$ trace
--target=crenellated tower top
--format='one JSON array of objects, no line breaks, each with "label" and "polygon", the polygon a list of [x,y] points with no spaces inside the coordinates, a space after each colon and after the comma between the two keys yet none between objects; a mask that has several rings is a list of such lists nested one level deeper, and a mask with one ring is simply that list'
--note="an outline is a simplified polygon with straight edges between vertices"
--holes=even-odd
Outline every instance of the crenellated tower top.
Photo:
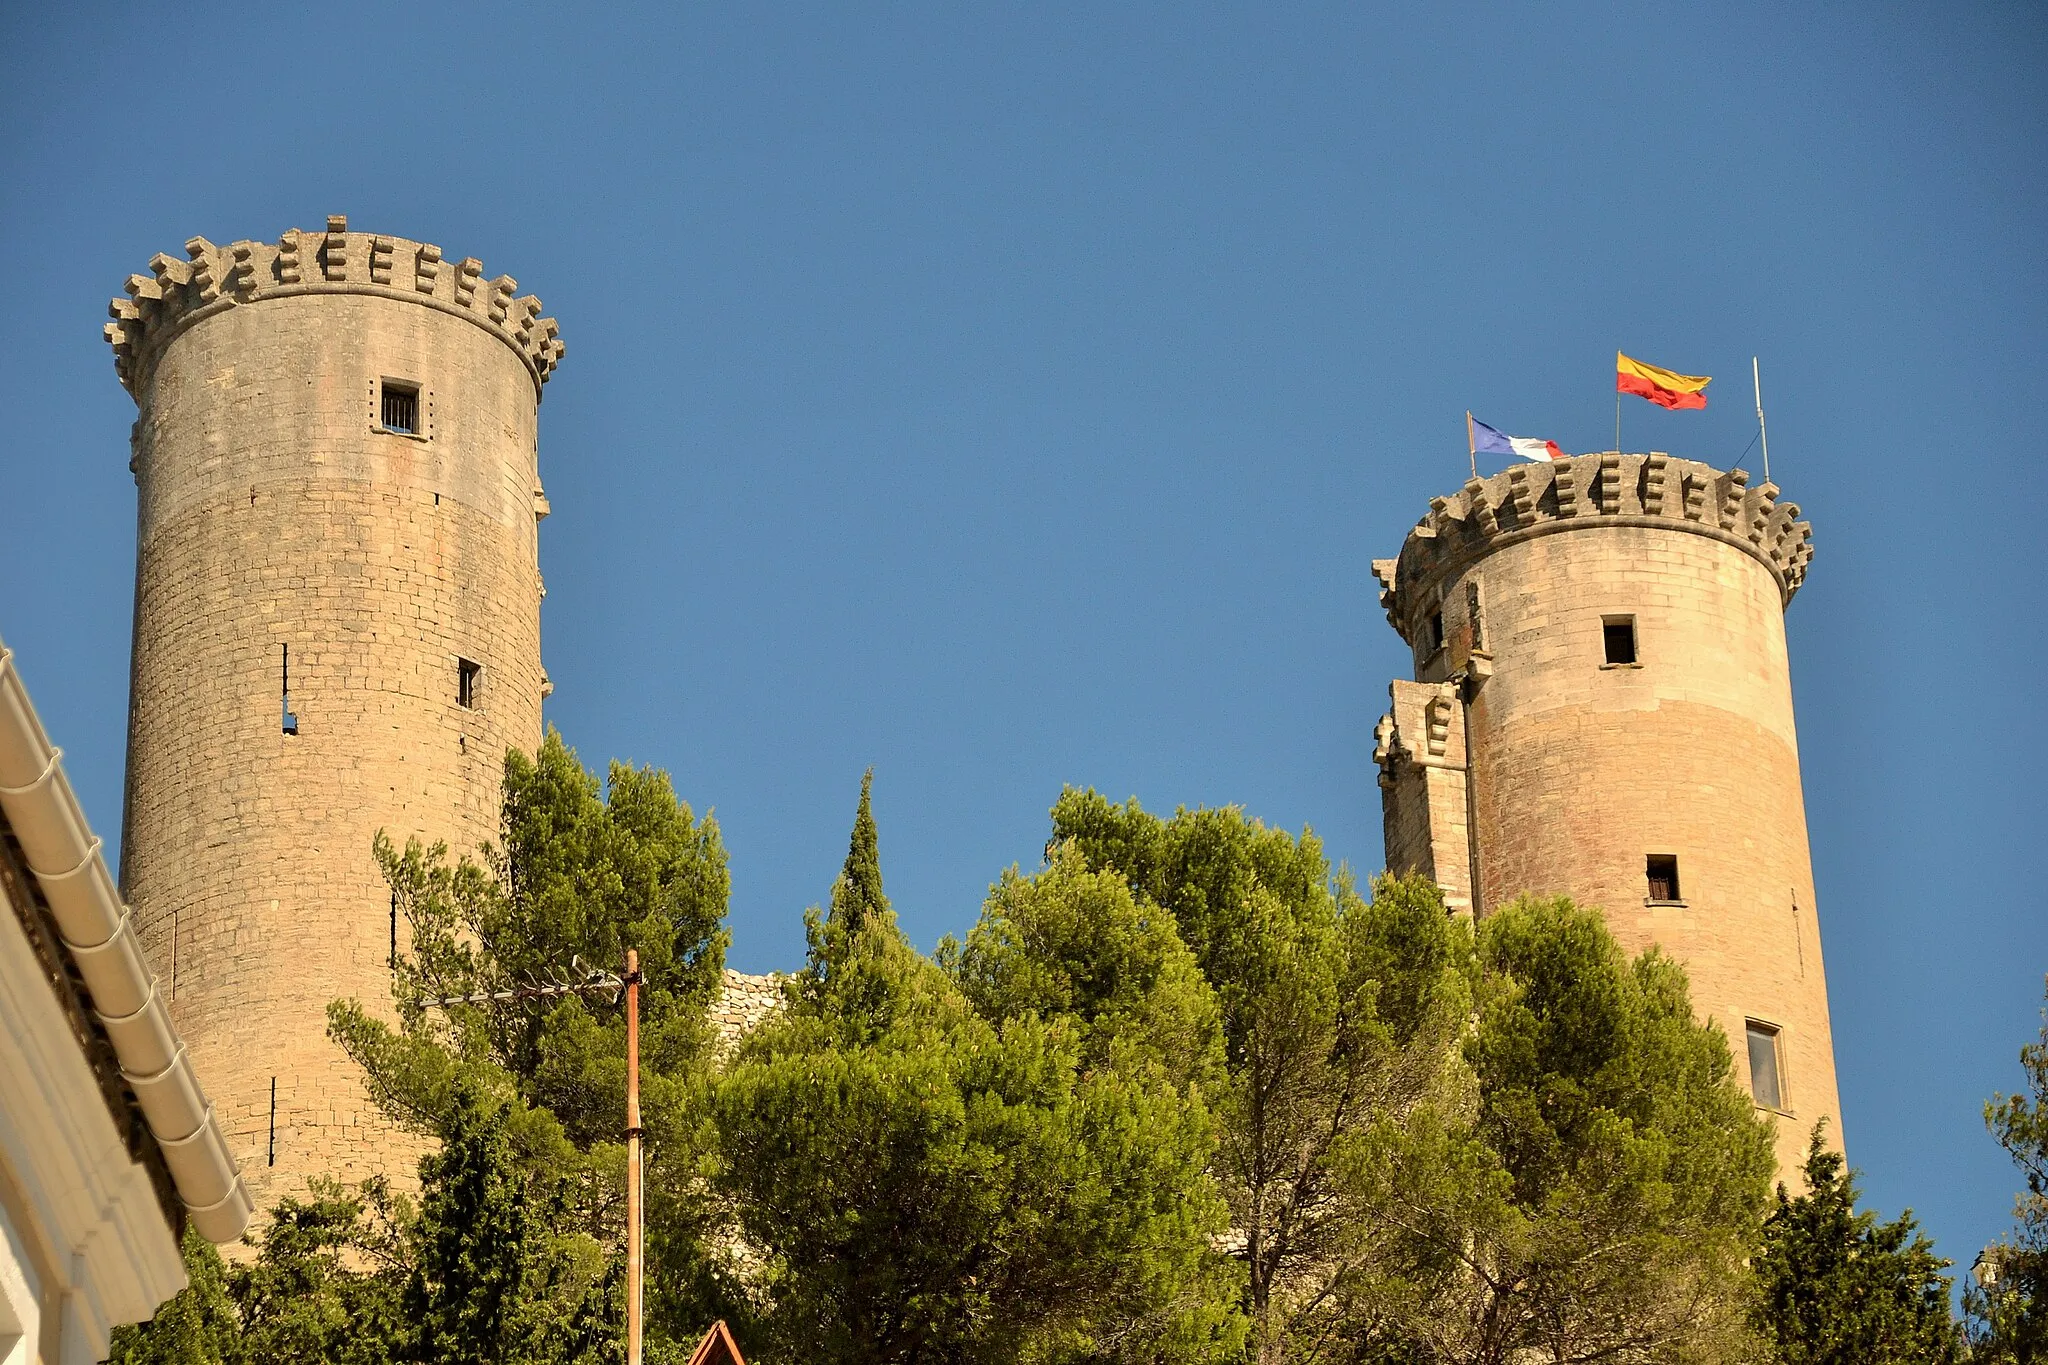
[{"label": "crenellated tower top", "polygon": [[543,317],[538,297],[516,295],[517,281],[508,274],[485,280],[479,259],[445,260],[440,247],[391,236],[348,231],[346,217],[329,216],[325,233],[289,229],[276,244],[240,241],[220,247],[200,236],[186,242],[184,261],[161,252],[149,261],[151,273],[128,276],[124,296],[112,299],[104,335],[113,347],[117,374],[132,395],[145,391],[158,356],[171,339],[200,320],[236,306],[269,299],[316,293],[360,294],[411,302],[467,319],[499,338],[521,358],[533,379],[536,400],[565,350],[555,318]]},{"label": "crenellated tower top", "polygon": [[1745,470],[1722,471],[1660,452],[1621,454],[1610,450],[1543,463],[1522,463],[1486,478],[1473,478],[1456,494],[1432,499],[1429,512],[1407,536],[1398,558],[1372,562],[1390,624],[1409,642],[1436,607],[1442,586],[1478,560],[1507,545],[1548,534],[1605,527],[1639,527],[1694,533],[1734,546],[1764,564],[1777,582],[1782,603],[1788,603],[1803,581],[1813,554],[1812,529],[1795,503],[1779,501],[1779,487],[1769,482],[1751,488]]}]

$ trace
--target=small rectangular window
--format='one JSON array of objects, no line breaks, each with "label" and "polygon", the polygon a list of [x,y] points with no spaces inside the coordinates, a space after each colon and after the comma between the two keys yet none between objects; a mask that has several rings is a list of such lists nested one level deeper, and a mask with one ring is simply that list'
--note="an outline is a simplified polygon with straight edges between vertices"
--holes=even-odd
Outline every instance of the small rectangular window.
[{"label": "small rectangular window", "polygon": [[467,659],[458,659],[458,702],[463,708],[475,709],[479,703],[481,664]]},{"label": "small rectangular window", "polygon": [[1774,1026],[1752,1020],[1747,1022],[1746,1029],[1752,1093],[1757,1104],[1775,1110],[1784,1109],[1779,1072],[1778,1029]]},{"label": "small rectangular window", "polygon": [[405,434],[414,434],[418,431],[419,393],[417,387],[386,380],[381,384],[380,407],[380,423],[385,430]]},{"label": "small rectangular window", "polygon": [[1426,655],[1433,655],[1443,648],[1445,637],[1443,612],[1439,609],[1431,613],[1426,623],[1424,645]]},{"label": "small rectangular window", "polygon": [[299,732],[297,715],[292,711],[289,684],[289,646],[287,642],[281,646],[281,690],[282,734],[296,736]]},{"label": "small rectangular window", "polygon": [[1660,902],[1676,902],[1681,900],[1677,857],[1673,855],[1653,855],[1647,855],[1646,864],[1648,900]]},{"label": "small rectangular window", "polygon": [[1603,617],[1603,631],[1605,662],[1609,664],[1636,664],[1638,660],[1634,616]]}]

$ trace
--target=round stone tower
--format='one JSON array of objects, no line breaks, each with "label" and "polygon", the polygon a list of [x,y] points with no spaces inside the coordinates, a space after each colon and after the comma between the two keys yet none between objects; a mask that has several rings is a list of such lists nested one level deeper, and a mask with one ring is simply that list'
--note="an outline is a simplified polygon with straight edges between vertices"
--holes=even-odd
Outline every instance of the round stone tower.
[{"label": "round stone tower", "polygon": [[181,1031],[259,1205],[323,1172],[346,1178],[409,1168],[417,1147],[395,1140],[370,1108],[355,1068],[325,1034],[327,1002],[344,996],[389,1011],[391,962],[402,932],[371,850],[378,829],[471,853],[498,833],[503,759],[509,746],[533,751],[542,735],[537,521],[548,511],[537,475],[537,402],[564,347],[537,300],[428,244],[352,231],[336,216],[322,233],[286,232],[279,243],[188,241],[183,260],[159,254],[111,306],[116,371],[140,408],[132,444],[140,514],[122,882]]},{"label": "round stone tower", "polygon": [[1659,944],[1688,968],[1696,1011],[1728,1034],[1740,1078],[1777,1122],[1779,1170],[1794,1175],[1815,1119],[1825,1116],[1839,1144],[1839,1109],[1794,722],[1783,613],[1811,562],[1811,529],[1773,485],[1670,456],[1608,453],[1515,467],[1436,500],[1395,559],[1374,562],[1389,620],[1414,650],[1414,681],[1396,681],[1377,742],[1389,867],[1434,876],[1455,908],[1481,915],[1522,893],[1563,894],[1600,909],[1628,952]]}]

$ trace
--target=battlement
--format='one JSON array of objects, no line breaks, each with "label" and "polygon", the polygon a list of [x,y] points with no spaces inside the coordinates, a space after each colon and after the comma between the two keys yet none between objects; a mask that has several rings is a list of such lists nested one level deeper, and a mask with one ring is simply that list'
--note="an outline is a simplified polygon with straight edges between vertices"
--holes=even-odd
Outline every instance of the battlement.
[{"label": "battlement", "polygon": [[538,297],[515,295],[517,281],[507,274],[486,281],[480,260],[446,261],[440,247],[384,235],[350,232],[345,217],[329,216],[325,232],[287,231],[276,244],[240,241],[220,247],[200,236],[185,243],[185,260],[159,252],[149,263],[151,273],[131,275],[108,309],[112,319],[102,331],[113,348],[117,373],[131,395],[145,390],[158,356],[173,338],[199,320],[238,305],[309,293],[361,294],[413,302],[467,319],[500,339],[519,356],[534,380],[536,398],[566,350],[555,319],[542,316]]},{"label": "battlement", "polygon": [[1813,555],[1811,524],[1800,520],[1798,504],[1779,501],[1779,488],[1769,482],[1751,488],[1745,470],[1719,471],[1703,463],[1674,458],[1665,453],[1621,454],[1610,450],[1550,462],[1520,464],[1486,478],[1473,478],[1456,494],[1432,499],[1429,512],[1408,535],[1397,559],[1372,563],[1390,623],[1406,640],[1436,605],[1437,589],[1474,562],[1502,546],[1544,534],[1622,526],[1675,530],[1714,538],[1750,554],[1771,571],[1787,604],[1802,583]]}]

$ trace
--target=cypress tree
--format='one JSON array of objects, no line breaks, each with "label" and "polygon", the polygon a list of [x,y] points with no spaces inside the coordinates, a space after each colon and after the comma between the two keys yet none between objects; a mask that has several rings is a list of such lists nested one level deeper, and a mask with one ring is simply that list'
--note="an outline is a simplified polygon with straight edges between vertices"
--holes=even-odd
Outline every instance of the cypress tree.
[{"label": "cypress tree", "polygon": [[1808,1192],[1792,1197],[1780,1183],[1775,1210],[1765,1223],[1763,1251],[1753,1260],[1762,1294],[1754,1316],[1779,1361],[1789,1365],[1936,1365],[1960,1360],[1960,1337],[1950,1309],[1949,1262],[1937,1256],[1910,1213],[1881,1224],[1872,1211],[1859,1209],[1855,1173],[1847,1168],[1842,1155],[1825,1147],[1824,1123],[1814,1128],[1804,1166]]},{"label": "cypress tree", "polygon": [[816,1003],[828,989],[841,998],[841,1016],[846,1019],[867,1019],[880,1028],[896,997],[890,985],[906,960],[917,956],[902,939],[882,884],[877,830],[871,808],[872,767],[864,775],[847,857],[832,887],[827,911],[814,906],[805,912],[806,935],[811,946],[808,964],[795,978],[795,991]]},{"label": "cypress tree", "polygon": [[844,866],[832,892],[831,915],[850,934],[856,933],[868,923],[891,918],[890,905],[884,893],[879,859],[878,836],[871,805],[873,770],[870,766],[863,776],[856,817]]},{"label": "cypress tree", "polygon": [[404,1292],[406,1316],[419,1333],[415,1359],[446,1365],[485,1365],[505,1359],[524,1291],[534,1223],[507,1138],[504,1106],[494,1105],[465,1084],[458,1087],[442,1150],[422,1159],[421,1243],[417,1262]]}]

